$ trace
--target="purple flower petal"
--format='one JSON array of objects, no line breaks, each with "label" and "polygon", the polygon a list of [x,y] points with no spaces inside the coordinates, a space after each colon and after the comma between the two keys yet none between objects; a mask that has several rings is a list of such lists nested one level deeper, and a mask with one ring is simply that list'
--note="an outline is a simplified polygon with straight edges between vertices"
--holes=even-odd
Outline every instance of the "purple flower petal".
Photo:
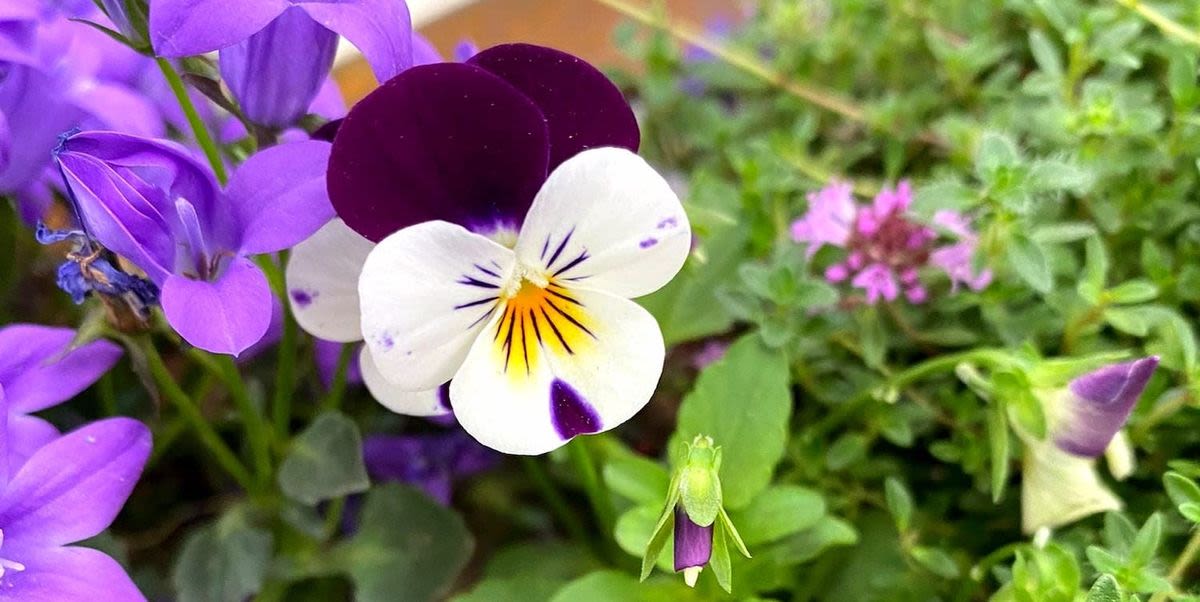
[{"label": "purple flower petal", "polygon": [[471,65],[447,63],[412,68],[369,94],[350,111],[334,140],[329,169],[329,194],[338,215],[355,231],[376,242],[404,227],[431,220],[446,220],[480,230],[494,229],[498,224],[518,227],[547,174],[548,149],[546,123],[537,107],[516,89],[490,73]]},{"label": "purple flower petal", "polygon": [[213,282],[193,280],[183,276],[172,275],[163,283],[161,303],[168,322],[189,344],[211,352],[237,356],[263,337],[270,323],[272,302],[272,295],[266,278],[259,268],[248,259],[239,257],[233,260],[219,277]]},{"label": "purple flower petal", "polygon": [[[7,426],[5,432],[7,436],[7,465],[10,473],[19,470],[36,451],[61,437],[59,431],[50,423],[38,417],[10,413],[7,417]],[[0,479],[1,484],[7,479]]]},{"label": "purple flower petal", "polygon": [[11,154],[7,166],[0,173],[0,192],[9,193],[23,189],[39,178],[50,161],[50,155],[60,134],[69,129],[84,117],[84,113],[76,107],[61,92],[61,81],[34,67],[9,64],[0,90],[0,111],[7,118],[11,139],[19,142],[19,151]]},{"label": "purple flower petal", "polygon": [[618,88],[596,68],[579,58],[554,49],[526,44],[508,44],[487,49],[473,56],[467,63],[483,68],[507,81],[535,102],[546,118],[550,139],[550,170],[587,148],[608,146],[622,147],[636,153],[640,142],[640,132],[633,111]]},{"label": "purple flower petal", "polygon": [[152,44],[157,54],[166,57],[183,57],[202,54],[229,46],[247,38],[264,27],[290,6],[288,0],[154,0],[149,17],[149,31]]},{"label": "purple flower petal", "polygon": [[[314,361],[316,365],[318,377],[321,382],[327,389],[331,387],[337,373],[343,347],[346,344],[317,338],[314,341]],[[359,353],[355,352],[351,356],[347,365],[346,380],[347,384],[362,384],[363,379],[359,363]]]},{"label": "purple flower petal", "polygon": [[107,128],[138,136],[157,137],[165,134],[164,120],[151,100],[139,92],[125,85],[101,82],[90,85],[84,89],[75,91],[71,96],[73,104],[92,116]]},{"label": "purple flower petal", "polygon": [[380,82],[387,81],[413,65],[412,26],[407,4],[402,0],[342,0],[337,2],[319,1],[296,2],[312,19],[350,41],[363,55]]},{"label": "purple flower petal", "polygon": [[693,522],[682,508],[676,507],[674,515],[674,570],[679,571],[689,568],[706,566],[710,559],[712,550],[713,526],[703,527]]},{"label": "purple flower petal", "polygon": [[0,581],[0,602],[57,602],[87,600],[99,602],[136,602],[146,600],[118,562],[100,551],[81,547],[39,547],[19,549],[8,552],[10,546],[6,545],[3,553],[6,560],[20,563],[24,570],[7,570]]},{"label": "purple flower petal", "polygon": [[72,398],[90,386],[112,367],[123,353],[119,346],[107,341],[96,341],[67,352],[77,332],[71,329],[22,324],[0,328],[0,381],[7,396],[11,412],[22,413],[36,412]]},{"label": "purple flower petal", "polygon": [[4,534],[4,550],[65,545],[94,536],[109,526],[125,502],[137,481],[151,450],[151,434],[140,422],[125,418],[113,418],[97,422],[70,433],[38,450],[13,477],[0,500],[0,525]]},{"label": "purple flower petal", "polygon": [[453,480],[493,468],[499,461],[499,455],[477,443],[461,429],[444,433],[400,436],[373,435],[366,438],[363,445],[364,460],[369,474],[374,482],[398,481],[417,485],[442,504],[450,504]]},{"label": "purple flower petal", "polygon": [[331,145],[320,141],[302,141],[271,147],[250,157],[233,176],[226,191],[226,196],[236,214],[242,235],[240,250],[246,254],[270,253],[291,247],[307,238],[334,217],[333,209],[328,199],[325,176]]},{"label": "purple flower petal", "polygon": [[221,50],[219,63],[221,75],[246,115],[254,122],[273,127],[289,126],[304,116],[332,67],[339,36],[315,21],[298,6],[286,10],[265,27],[245,40]]},{"label": "purple flower petal", "polygon": [[413,65],[416,66],[444,62],[440,53],[432,43],[424,36],[418,33],[414,32],[412,37],[413,53]]},{"label": "purple flower petal", "polygon": [[1096,457],[1102,454],[1115,434],[1124,426],[1159,362],[1159,357],[1152,357],[1111,365],[1076,378],[1069,384],[1069,394],[1065,396],[1067,406],[1060,424],[1056,425],[1054,436],[1055,442],[1062,450],[1080,456]]}]

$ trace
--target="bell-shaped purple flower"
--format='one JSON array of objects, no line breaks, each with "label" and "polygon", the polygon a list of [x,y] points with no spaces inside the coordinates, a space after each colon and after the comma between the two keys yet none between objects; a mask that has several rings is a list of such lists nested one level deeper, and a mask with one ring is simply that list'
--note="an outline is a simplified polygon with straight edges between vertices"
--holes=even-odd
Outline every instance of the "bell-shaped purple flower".
[{"label": "bell-shaped purple flower", "polygon": [[[133,602],[146,600],[118,563],[98,550],[69,545],[97,535],[112,523],[133,489],[151,452],[151,434],[143,424],[126,418],[113,418],[90,424],[41,447],[17,470],[0,470],[0,592],[3,600],[35,600],[40,601],[95,600]],[[0,449],[11,443],[8,437],[0,433]]]},{"label": "bell-shaped purple flower", "polygon": [[255,123],[278,128],[289,126],[301,118],[316,97],[332,67],[338,40],[337,34],[313,20],[300,7],[291,7],[249,38],[221,50],[219,60],[221,74],[246,116]]},{"label": "bell-shaped purple flower", "polygon": [[[224,49],[247,40],[272,25],[277,19],[306,17],[318,27],[344,37],[361,51],[380,81],[388,80],[413,65],[412,30],[408,8],[403,0],[343,0],[335,2],[315,0],[155,0],[150,16],[149,28],[153,47],[161,57],[186,57]],[[301,57],[312,54],[322,55],[329,38],[325,34],[320,34],[321,40],[300,40],[292,50],[296,63],[317,64]],[[323,81],[328,66],[321,75],[305,75],[306,81]],[[269,77],[283,77],[279,72]],[[269,74],[257,73],[260,78]]]},{"label": "bell-shaped purple flower", "polygon": [[1159,362],[1159,357],[1151,357],[1110,365],[1076,378],[1059,398],[1053,412],[1057,417],[1052,432],[1055,443],[1064,451],[1078,456],[1097,457],[1102,454],[1118,431],[1124,426]]},{"label": "bell-shaped purple flower", "polygon": [[224,191],[217,187],[213,175],[185,149],[171,142],[108,132],[84,132],[67,137],[56,155],[64,180],[78,207],[88,233],[106,248],[128,259],[161,289],[161,303],[168,322],[188,343],[212,352],[237,355],[262,338],[269,326],[273,299],[264,274],[248,257],[289,248],[315,231],[333,216],[325,191],[325,170],[330,144],[309,140],[273,147],[252,156],[239,168]]},{"label": "bell-shaped purple flower", "polygon": [[31,414],[59,404],[77,395],[95,382],[113,366],[122,355],[122,350],[111,342],[100,340],[76,347],[72,345],[76,335],[75,330],[27,324],[14,324],[0,330],[0,385],[7,400],[6,457],[0,460],[6,462],[10,470],[16,470],[38,449],[59,436],[57,429],[48,422]]},{"label": "bell-shaped purple flower", "polygon": [[674,568],[676,572],[683,572],[685,581],[690,587],[694,587],[699,574],[711,559],[714,525],[700,526],[691,520],[684,509],[677,507],[674,512]]}]

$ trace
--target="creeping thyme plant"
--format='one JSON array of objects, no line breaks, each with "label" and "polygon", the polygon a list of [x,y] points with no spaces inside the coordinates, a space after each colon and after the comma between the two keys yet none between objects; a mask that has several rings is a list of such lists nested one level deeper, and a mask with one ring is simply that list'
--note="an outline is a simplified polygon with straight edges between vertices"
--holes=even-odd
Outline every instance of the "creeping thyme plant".
[{"label": "creeping thyme plant", "polygon": [[[627,60],[610,66],[518,39],[481,49],[467,38],[445,55],[414,31],[404,0],[0,0],[0,567],[0,601],[482,601],[1089,602],[1200,600],[1200,65],[1200,8],[1191,0],[782,0],[735,2],[707,23],[653,0],[587,0],[622,17],[613,39]],[[354,46],[382,84],[354,104],[344,102],[331,75],[337,46]]]}]

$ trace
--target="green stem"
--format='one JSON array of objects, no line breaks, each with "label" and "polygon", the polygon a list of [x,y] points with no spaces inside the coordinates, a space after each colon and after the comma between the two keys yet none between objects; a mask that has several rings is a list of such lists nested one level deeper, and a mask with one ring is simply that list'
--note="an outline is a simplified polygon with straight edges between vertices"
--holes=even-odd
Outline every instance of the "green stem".
[{"label": "green stem", "polygon": [[270,478],[272,471],[270,449],[270,428],[262,412],[256,407],[245,388],[245,384],[232,357],[223,355],[216,358],[216,364],[220,372],[218,376],[226,387],[241,416],[247,435],[256,471],[261,482],[266,483]]},{"label": "green stem", "polygon": [[174,95],[182,108],[197,143],[201,148],[213,171],[219,183],[223,186],[227,181],[227,173],[217,145],[199,115],[181,78],[169,61],[163,58],[156,58],[157,63]]},{"label": "green stem", "polygon": [[278,350],[278,357],[272,405],[273,419],[276,436],[279,441],[283,442],[288,439],[290,432],[290,423],[295,382],[296,349],[298,336],[297,326],[286,303],[284,303],[284,327]]},{"label": "green stem", "polygon": [[[1168,574],[1167,578],[1173,586],[1177,586],[1190,566],[1200,551],[1200,530],[1194,532],[1181,553],[1172,566]],[[1167,599],[1169,592],[1158,592],[1151,597],[1149,602],[1161,602]]]},{"label": "green stem", "polygon": [[615,522],[615,513],[608,490],[601,479],[589,449],[587,439],[580,437],[570,442],[566,447],[568,455],[583,486],[606,541],[612,540]]},{"label": "green stem", "polygon": [[174,379],[152,342],[147,338],[142,340],[141,346],[150,372],[163,396],[174,405],[218,463],[239,485],[248,491],[257,491],[256,483],[251,475],[204,417],[199,408]]},{"label": "green stem", "polygon": [[521,460],[524,470],[557,519],[568,533],[571,538],[577,541],[591,543],[592,539],[587,536],[585,528],[578,515],[574,512],[553,483],[544,467],[537,458],[522,455]]},{"label": "green stem", "polygon": [[330,541],[337,533],[342,520],[346,500],[345,495],[332,500],[327,510],[324,523],[324,541]]},{"label": "green stem", "polygon": [[357,349],[357,344],[344,344],[340,353],[335,377],[328,393],[320,404],[319,413],[339,410],[347,385],[349,365]]},{"label": "green stem", "polygon": [[1143,3],[1139,0],[1116,0],[1116,2],[1136,12],[1143,18],[1165,33],[1187,43],[1200,46],[1200,34],[1193,30],[1171,19],[1154,8]]}]

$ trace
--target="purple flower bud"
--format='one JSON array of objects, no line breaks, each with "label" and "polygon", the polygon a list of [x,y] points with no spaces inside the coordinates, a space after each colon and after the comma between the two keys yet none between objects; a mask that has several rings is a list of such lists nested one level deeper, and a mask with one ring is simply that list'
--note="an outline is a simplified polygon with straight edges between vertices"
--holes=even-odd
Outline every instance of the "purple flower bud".
[{"label": "purple flower bud", "polygon": [[682,508],[677,507],[675,511],[674,544],[674,567],[676,572],[683,571],[685,580],[688,585],[693,587],[699,575],[701,569],[708,564],[712,553],[713,525],[703,527],[693,522]]},{"label": "purple flower bud", "polygon": [[264,28],[243,41],[220,51],[221,75],[248,118],[256,123],[274,127],[289,126],[301,118],[317,95],[332,68],[339,36],[315,21],[299,8],[293,7],[285,11]]},{"label": "purple flower bud", "polygon": [[1108,366],[1079,377],[1072,381],[1062,398],[1061,417],[1054,430],[1054,441],[1061,450],[1079,456],[1096,457],[1102,454],[1116,433],[1124,426],[1159,362],[1159,357],[1153,356]]}]

